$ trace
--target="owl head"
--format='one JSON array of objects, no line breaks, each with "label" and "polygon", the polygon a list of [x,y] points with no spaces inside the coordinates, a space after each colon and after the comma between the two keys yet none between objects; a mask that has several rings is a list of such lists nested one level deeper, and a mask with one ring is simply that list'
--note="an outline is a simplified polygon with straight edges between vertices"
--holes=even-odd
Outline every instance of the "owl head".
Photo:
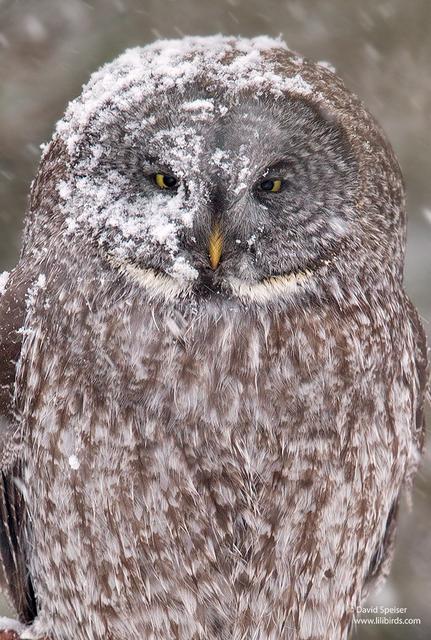
[{"label": "owl head", "polygon": [[402,261],[402,185],[398,165],[380,129],[362,105],[327,66],[311,63],[289,51],[281,40],[259,37],[253,39],[213,36],[159,41],[142,48],[131,49],[93,74],[79,98],[71,102],[43,157],[40,172],[51,190],[49,198],[41,196],[42,186],[36,181],[33,197],[31,226],[38,229],[39,250],[53,238],[65,248],[86,260],[95,260],[104,273],[133,282],[151,297],[227,299],[259,304],[274,301],[290,301],[305,293],[343,295],[343,282],[351,291],[352,278],[367,280],[389,271],[399,278]]}]

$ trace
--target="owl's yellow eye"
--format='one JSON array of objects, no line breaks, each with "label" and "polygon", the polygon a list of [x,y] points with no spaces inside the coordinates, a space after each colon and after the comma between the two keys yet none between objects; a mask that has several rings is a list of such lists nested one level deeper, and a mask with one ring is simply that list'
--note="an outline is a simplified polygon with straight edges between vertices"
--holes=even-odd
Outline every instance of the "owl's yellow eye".
[{"label": "owl's yellow eye", "polygon": [[278,179],[268,179],[261,182],[259,186],[261,190],[275,193],[280,191],[282,186],[282,180],[277,178]]},{"label": "owl's yellow eye", "polygon": [[160,189],[172,189],[176,187],[178,183],[178,179],[174,176],[162,173],[158,173],[154,175],[155,182]]}]

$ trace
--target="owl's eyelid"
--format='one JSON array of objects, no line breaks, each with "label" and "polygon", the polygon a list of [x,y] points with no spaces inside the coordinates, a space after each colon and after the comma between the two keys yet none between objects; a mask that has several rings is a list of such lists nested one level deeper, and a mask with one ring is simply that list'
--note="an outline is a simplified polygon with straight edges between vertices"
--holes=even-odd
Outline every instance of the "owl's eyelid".
[{"label": "owl's eyelid", "polygon": [[274,164],[258,174],[256,174],[255,184],[257,188],[261,182],[268,180],[281,180],[283,189],[288,179],[288,171],[287,162],[282,163]]},{"label": "owl's eyelid", "polygon": [[150,176],[160,173],[167,175],[171,175],[179,180],[179,177],[172,168],[165,164],[157,160],[157,158],[147,157],[142,164],[144,174]]},{"label": "owl's eyelid", "polygon": [[149,164],[144,166],[143,171],[144,174],[151,177],[152,176],[157,174],[170,175],[177,177],[175,173],[171,170],[168,168],[163,168],[159,165],[157,164],[153,165],[149,165]]},{"label": "owl's eyelid", "polygon": [[262,176],[258,179],[258,183],[269,180],[279,180],[283,182],[287,180],[287,179],[284,175],[276,174],[270,175],[272,174],[268,174],[263,176]]}]

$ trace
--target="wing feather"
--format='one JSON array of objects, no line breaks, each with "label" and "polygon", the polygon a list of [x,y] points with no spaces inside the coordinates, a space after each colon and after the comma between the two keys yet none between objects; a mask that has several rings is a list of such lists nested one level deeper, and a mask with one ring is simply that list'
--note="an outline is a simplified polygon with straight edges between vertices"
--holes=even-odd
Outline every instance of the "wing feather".
[{"label": "wing feather", "polygon": [[[406,470],[404,486],[411,487],[413,475],[416,471],[420,456],[423,451],[426,426],[425,421],[425,405],[429,388],[429,363],[426,336],[417,311],[413,304],[407,299],[407,307],[408,319],[413,330],[414,360],[414,371],[417,381],[415,418],[411,427],[415,453],[414,453]],[[389,573],[394,550],[400,499],[401,499],[401,492],[395,500],[389,512],[384,533],[376,549],[372,559],[364,588],[364,594],[369,591],[370,586],[374,586]]]},{"label": "wing feather", "polygon": [[20,441],[20,428],[14,416],[13,404],[16,364],[20,355],[22,336],[20,331],[25,319],[27,283],[18,269],[8,278],[4,292],[0,297],[0,584],[14,607],[21,622],[29,622],[36,616],[36,606],[34,594],[27,568],[26,558],[27,544],[27,528],[25,502],[20,488],[21,464],[19,459]]}]

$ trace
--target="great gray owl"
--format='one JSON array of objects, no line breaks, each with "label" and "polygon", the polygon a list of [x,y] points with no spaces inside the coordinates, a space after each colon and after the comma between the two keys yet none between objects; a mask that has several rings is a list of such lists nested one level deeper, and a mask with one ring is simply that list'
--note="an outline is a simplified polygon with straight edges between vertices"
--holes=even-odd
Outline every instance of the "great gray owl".
[{"label": "great gray owl", "polygon": [[416,468],[422,445],[426,360],[425,340],[417,314],[403,290],[405,219],[402,180],[397,160],[378,125],[332,70],[293,55],[279,39],[211,36],[162,41],[128,51],[96,72],[67,110],[44,154],[33,186],[20,261],[7,281],[1,301],[1,371],[2,445],[1,544],[5,581],[22,622],[32,623],[22,637],[49,636],[56,640],[337,640],[347,638],[354,611],[378,576],[387,573],[400,494]]}]

